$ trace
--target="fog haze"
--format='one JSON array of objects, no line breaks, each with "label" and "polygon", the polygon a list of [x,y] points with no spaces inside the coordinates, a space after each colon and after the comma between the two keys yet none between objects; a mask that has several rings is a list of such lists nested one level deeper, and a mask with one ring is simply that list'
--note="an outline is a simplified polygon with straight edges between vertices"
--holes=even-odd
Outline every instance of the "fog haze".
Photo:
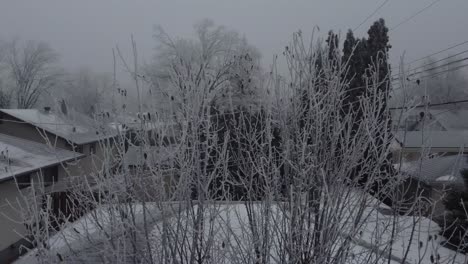
[{"label": "fog haze", "polygon": [[[65,68],[74,69],[86,66],[98,71],[112,72],[112,48],[118,45],[125,51],[130,51],[130,35],[134,33],[141,59],[149,60],[154,53],[156,43],[152,36],[154,25],[162,25],[169,34],[176,36],[186,36],[193,33],[192,24],[204,18],[210,18],[217,24],[224,25],[245,35],[250,43],[262,51],[264,66],[269,64],[273,55],[280,53],[294,31],[301,29],[305,32],[311,32],[314,26],[318,26],[323,37],[330,28],[344,35],[347,29],[356,27],[384,1],[371,0],[347,1],[342,0],[290,1],[268,1],[264,0],[252,1],[203,0],[199,1],[96,1],[90,0],[72,1],[50,0],[33,1],[19,0],[11,1],[3,0],[0,16],[0,38],[6,39],[14,37],[44,41],[48,43],[61,54],[61,63]],[[409,60],[423,56],[468,39],[468,17],[465,13],[468,9],[468,1],[464,0],[441,1],[396,29],[390,32],[390,42],[393,46],[390,56],[393,66],[397,63],[399,57],[406,51],[406,58]],[[393,27],[432,2],[428,0],[407,1],[403,0],[391,0],[354,33],[363,36],[373,21],[380,17],[385,18],[389,27]]]}]

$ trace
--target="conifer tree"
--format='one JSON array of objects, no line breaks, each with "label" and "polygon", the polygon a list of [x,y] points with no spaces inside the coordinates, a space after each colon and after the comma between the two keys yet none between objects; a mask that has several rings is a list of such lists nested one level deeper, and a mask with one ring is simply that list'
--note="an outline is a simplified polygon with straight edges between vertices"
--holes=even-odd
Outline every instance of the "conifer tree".
[{"label": "conifer tree", "polygon": [[[367,85],[368,79],[374,76],[378,72],[377,88],[383,92],[384,100],[382,107],[379,109],[380,123],[382,131],[375,138],[379,150],[387,146],[383,144],[386,133],[390,133],[390,122],[388,116],[387,102],[389,94],[389,75],[390,71],[388,61],[388,52],[391,46],[389,44],[388,30],[383,19],[379,19],[372,25],[368,31],[368,38],[357,39],[351,30],[348,31],[343,49],[343,61],[348,64],[348,71],[345,77],[348,82],[346,97],[344,101],[343,112],[344,115],[354,114],[355,122],[354,122],[356,129],[363,118],[362,109],[360,103],[360,98],[372,94],[369,89],[374,89],[373,85]],[[372,183],[373,189],[376,193],[382,193],[381,189],[386,186],[394,172],[391,162],[391,155],[388,155],[387,160],[381,168],[382,176],[377,182]],[[362,175],[361,170],[361,166],[357,166],[351,176],[353,178],[358,176],[361,183],[366,183],[368,180],[366,175]],[[363,167],[366,160],[373,159],[373,151],[369,148],[366,152],[366,157],[363,162]],[[390,201],[385,197],[378,197],[386,201]]]},{"label": "conifer tree", "polygon": [[372,25],[368,31],[368,35],[367,44],[366,50],[368,51],[368,56],[366,56],[366,64],[371,67],[375,67],[379,68],[374,70],[378,71],[379,77],[379,89],[384,90],[388,93],[390,82],[390,68],[388,62],[388,52],[391,47],[389,44],[388,28],[386,27],[384,19],[381,18]]}]

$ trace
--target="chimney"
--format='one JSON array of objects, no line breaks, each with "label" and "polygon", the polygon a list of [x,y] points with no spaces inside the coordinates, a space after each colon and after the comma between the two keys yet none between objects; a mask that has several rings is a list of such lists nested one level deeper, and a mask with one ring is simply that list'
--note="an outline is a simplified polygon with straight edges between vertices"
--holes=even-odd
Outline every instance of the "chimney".
[{"label": "chimney", "polygon": [[47,113],[49,113],[51,109],[51,107],[47,106],[44,107],[44,112]]}]

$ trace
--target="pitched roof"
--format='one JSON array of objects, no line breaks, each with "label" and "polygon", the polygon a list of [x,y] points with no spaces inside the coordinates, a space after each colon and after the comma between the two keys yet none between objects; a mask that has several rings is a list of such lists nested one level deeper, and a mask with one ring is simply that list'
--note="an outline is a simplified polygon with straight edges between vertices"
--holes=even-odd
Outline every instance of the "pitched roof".
[{"label": "pitched roof", "polygon": [[84,144],[98,141],[103,139],[112,137],[116,135],[116,130],[111,128],[110,126],[101,127],[93,120],[81,114],[76,113],[65,115],[60,113],[56,113],[51,111],[47,112],[34,109],[0,109],[0,111],[20,120],[28,123],[73,143],[78,144]]},{"label": "pitched roof", "polygon": [[439,122],[443,125],[445,129],[450,130],[468,130],[468,110],[441,109],[428,109],[429,113]]},{"label": "pitched roof", "polygon": [[[426,130],[438,130],[459,131],[468,130],[468,110],[456,109],[446,109],[440,108],[420,109],[406,110],[395,110],[391,111],[392,117],[392,122],[395,124],[399,123],[400,128],[406,128],[409,130],[422,130],[423,128]],[[423,116],[425,117],[423,123],[422,120]]]},{"label": "pitched roof", "polygon": [[[438,182],[445,181],[458,182],[462,183],[462,180],[460,171],[463,169],[468,168],[468,155],[453,155],[449,156],[445,156],[411,162],[403,163],[401,167],[401,170],[408,173],[414,177],[429,183],[430,182]],[[400,167],[399,164],[394,165],[397,169]]]},{"label": "pitched roof", "polygon": [[35,171],[39,169],[75,159],[83,157],[82,154],[66,150],[53,147],[43,144],[26,140],[3,134],[0,134],[0,182],[11,178],[17,175]]},{"label": "pitched roof", "polygon": [[414,148],[419,149],[423,147],[426,148],[444,148],[455,149],[453,150],[468,148],[468,131],[399,131],[395,133],[395,136],[398,140],[403,146],[403,148]]}]

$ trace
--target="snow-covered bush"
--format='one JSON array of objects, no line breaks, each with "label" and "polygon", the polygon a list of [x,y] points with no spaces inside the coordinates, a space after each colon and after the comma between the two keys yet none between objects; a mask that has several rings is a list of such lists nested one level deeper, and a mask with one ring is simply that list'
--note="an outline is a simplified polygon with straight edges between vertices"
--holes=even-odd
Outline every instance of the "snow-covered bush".
[{"label": "snow-covered bush", "polygon": [[[52,263],[62,261],[117,263],[389,263],[463,263],[463,259],[438,246],[440,241],[431,235],[440,230],[433,222],[418,215],[400,216],[397,208],[386,207],[378,198],[387,198],[394,201],[400,196],[395,190],[401,176],[387,169],[392,137],[388,130],[389,122],[381,113],[387,111],[384,101],[388,93],[382,90],[378,75],[368,79],[366,95],[358,99],[359,113],[350,111],[343,115],[348,84],[342,77],[347,73],[347,65],[337,57],[330,58],[321,41],[305,43],[301,33],[296,33],[284,53],[288,72],[286,76],[273,67],[267,84],[259,92],[264,100],[256,107],[238,107],[228,99],[226,104],[217,109],[216,100],[222,90],[211,89],[214,69],[207,69],[196,61],[184,60],[175,53],[169,59],[168,75],[171,83],[183,88],[181,98],[173,102],[178,107],[168,125],[162,125],[154,128],[159,136],[154,137],[149,133],[139,133],[138,145],[135,149],[136,167],[129,169],[124,142],[107,152],[107,156],[120,157],[118,169],[103,168],[93,181],[70,187],[71,194],[85,205],[93,204],[96,209],[74,223],[67,222],[61,227],[65,230],[54,235],[44,232],[31,233],[41,243],[22,263]],[[141,84],[134,42],[134,67],[129,68],[138,90]],[[174,139],[170,153],[159,152],[168,136]],[[317,61],[334,60],[318,67]]]}]

